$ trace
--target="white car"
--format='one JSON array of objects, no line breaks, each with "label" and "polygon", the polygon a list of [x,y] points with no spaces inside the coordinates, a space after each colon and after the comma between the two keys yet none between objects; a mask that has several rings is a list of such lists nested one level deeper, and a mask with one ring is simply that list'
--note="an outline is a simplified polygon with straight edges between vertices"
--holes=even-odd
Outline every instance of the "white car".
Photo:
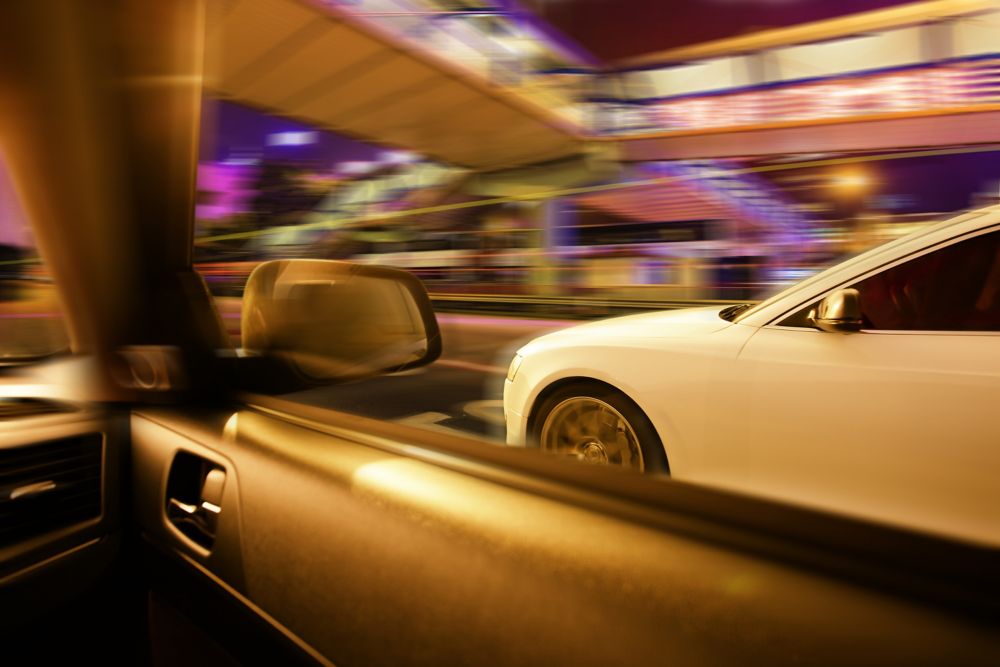
[{"label": "white car", "polygon": [[816,275],[758,305],[700,308],[627,316],[573,327],[537,338],[519,350],[510,367],[503,391],[508,444],[534,446],[595,462],[669,473],[673,478],[766,496],[1000,546],[1000,205],[964,215],[877,248]]}]

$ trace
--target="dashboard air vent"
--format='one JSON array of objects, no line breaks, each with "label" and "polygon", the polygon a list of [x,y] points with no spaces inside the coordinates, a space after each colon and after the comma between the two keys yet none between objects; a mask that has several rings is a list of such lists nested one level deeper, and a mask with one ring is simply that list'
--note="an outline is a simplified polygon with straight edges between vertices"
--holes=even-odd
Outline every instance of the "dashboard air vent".
[{"label": "dashboard air vent", "polygon": [[45,399],[0,397],[0,421],[19,419],[48,414],[72,412],[73,408],[63,403]]},{"label": "dashboard air vent", "polygon": [[24,446],[0,448],[0,546],[11,544],[32,536],[47,532],[99,516],[101,512],[101,480],[103,437],[97,433]]}]

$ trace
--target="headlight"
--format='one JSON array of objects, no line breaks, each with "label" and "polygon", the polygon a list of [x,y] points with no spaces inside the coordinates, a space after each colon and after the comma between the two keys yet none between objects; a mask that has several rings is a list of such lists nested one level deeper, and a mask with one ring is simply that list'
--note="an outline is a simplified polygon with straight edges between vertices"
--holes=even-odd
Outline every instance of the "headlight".
[{"label": "headlight", "polygon": [[522,356],[516,353],[509,367],[507,375],[507,380],[513,381],[521,364],[523,360]]}]

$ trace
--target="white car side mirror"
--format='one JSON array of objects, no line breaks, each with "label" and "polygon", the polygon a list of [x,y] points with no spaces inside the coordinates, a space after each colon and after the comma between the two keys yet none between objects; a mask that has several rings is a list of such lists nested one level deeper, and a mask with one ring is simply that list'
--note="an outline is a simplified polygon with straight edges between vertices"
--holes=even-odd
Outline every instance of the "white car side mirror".
[{"label": "white car side mirror", "polygon": [[826,296],[808,316],[809,321],[817,328],[823,331],[830,332],[850,333],[860,331],[863,326],[860,303],[860,295],[857,289],[851,288],[838,290]]}]

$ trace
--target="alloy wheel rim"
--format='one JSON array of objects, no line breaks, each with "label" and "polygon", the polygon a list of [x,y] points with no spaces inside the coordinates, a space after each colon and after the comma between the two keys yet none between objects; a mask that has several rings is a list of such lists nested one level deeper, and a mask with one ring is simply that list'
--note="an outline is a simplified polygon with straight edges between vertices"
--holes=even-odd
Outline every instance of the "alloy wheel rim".
[{"label": "alloy wheel rim", "polygon": [[557,404],[547,415],[540,431],[539,445],[542,450],[569,456],[585,462],[596,464],[607,464],[643,470],[644,464],[638,438],[631,424],[618,410],[606,402],[592,397],[571,397]]}]

